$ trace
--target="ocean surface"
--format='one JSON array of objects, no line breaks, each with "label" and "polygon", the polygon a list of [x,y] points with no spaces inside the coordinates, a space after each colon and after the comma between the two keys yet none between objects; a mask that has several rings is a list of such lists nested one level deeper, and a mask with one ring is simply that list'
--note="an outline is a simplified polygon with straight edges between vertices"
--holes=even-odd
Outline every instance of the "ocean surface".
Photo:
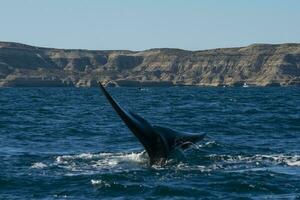
[{"label": "ocean surface", "polygon": [[194,87],[123,88],[107,88],[110,92],[123,107],[133,110],[154,124],[173,128],[177,130],[207,134],[205,140],[193,146],[182,154],[172,157],[165,166],[149,166],[148,159],[140,144],[115,113],[98,88],[0,88],[0,199],[300,199],[300,87],[271,88],[204,88]]}]

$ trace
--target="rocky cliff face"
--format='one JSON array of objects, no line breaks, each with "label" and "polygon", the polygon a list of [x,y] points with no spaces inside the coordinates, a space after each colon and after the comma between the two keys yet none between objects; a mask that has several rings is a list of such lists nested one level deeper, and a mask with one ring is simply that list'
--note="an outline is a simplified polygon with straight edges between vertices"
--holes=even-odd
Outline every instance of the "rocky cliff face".
[{"label": "rocky cliff face", "polygon": [[188,51],[177,49],[152,49],[144,51],[127,51],[123,50],[109,51],[71,50],[43,48],[30,46],[16,43],[0,42],[0,86],[6,87],[23,86],[76,86],[91,87],[96,85],[97,80],[101,80],[109,85],[130,86],[157,86],[180,85],[217,86],[238,86],[245,83],[259,86],[278,85],[300,85],[300,44],[283,44],[277,45],[261,44],[257,44],[239,48],[229,48],[200,51]]}]

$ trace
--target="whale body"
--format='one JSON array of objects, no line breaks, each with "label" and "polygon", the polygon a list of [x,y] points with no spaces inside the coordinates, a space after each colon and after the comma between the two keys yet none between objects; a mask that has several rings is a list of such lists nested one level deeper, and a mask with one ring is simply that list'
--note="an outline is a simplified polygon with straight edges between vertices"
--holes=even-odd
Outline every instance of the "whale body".
[{"label": "whale body", "polygon": [[113,98],[107,91],[103,85],[99,82],[98,82],[101,90],[108,101],[122,120],[136,137],[144,147],[150,159],[150,165],[160,165],[164,164],[174,149],[179,148],[183,150],[189,147],[193,144],[198,142],[204,138],[205,134],[196,134],[176,131],[172,129],[160,126],[152,125],[146,120],[139,115],[131,111],[123,109]]}]

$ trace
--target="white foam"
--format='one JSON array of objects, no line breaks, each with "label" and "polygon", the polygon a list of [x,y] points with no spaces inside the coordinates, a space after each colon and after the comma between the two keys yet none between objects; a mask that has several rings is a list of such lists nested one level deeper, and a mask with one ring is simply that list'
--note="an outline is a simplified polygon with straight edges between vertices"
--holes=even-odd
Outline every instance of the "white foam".
[{"label": "white foam", "polygon": [[56,162],[61,162],[73,160],[79,159],[86,160],[96,159],[107,158],[112,158],[122,160],[127,160],[140,161],[144,153],[145,152],[143,152],[139,153],[100,153],[98,154],[84,153],[76,155],[67,155],[59,156],[56,158]]},{"label": "white foam", "polygon": [[142,153],[102,153],[96,154],[86,153],[74,155],[67,155],[57,156],[54,165],[64,169],[68,170],[67,175],[74,176],[78,174],[93,174],[98,173],[103,170],[107,170],[112,171],[110,170],[118,171],[126,169],[133,169],[140,168],[141,164],[148,163],[148,160],[145,153],[141,152]]},{"label": "white foam", "polygon": [[42,169],[47,167],[47,165],[41,162],[36,162],[38,163],[33,163],[31,167],[29,168]]},{"label": "white foam", "polygon": [[215,141],[210,141],[200,144],[196,145],[199,147],[197,148],[209,147],[213,146],[217,144]]},{"label": "white foam", "polygon": [[191,170],[195,171],[199,171],[204,172],[212,171],[214,167],[207,166],[201,165],[197,165],[191,166],[185,163],[179,163],[176,167],[177,170],[187,171],[191,171]]},{"label": "white foam", "polygon": [[297,159],[293,159],[285,161],[287,165],[292,166],[300,166],[300,159],[299,158]]},{"label": "white foam", "polygon": [[220,160],[227,162],[255,162],[258,166],[260,162],[274,162],[278,164],[285,164],[289,166],[300,166],[300,155],[286,155],[282,154],[264,155],[259,155],[259,154],[252,156],[248,156],[238,155],[234,156],[228,155],[219,155],[213,154],[209,156],[209,157],[213,159]]},{"label": "white foam", "polygon": [[92,179],[91,181],[92,185],[96,185],[102,187],[110,187],[112,186],[108,183],[102,180],[96,180]]},{"label": "white foam", "polygon": [[[146,153],[143,152],[139,153],[85,153],[73,155],[65,155],[57,156],[54,165],[60,168],[65,168],[65,175],[70,176],[75,176],[85,174],[96,174],[109,171],[116,172],[127,170],[141,170],[141,168],[149,166],[149,159]],[[270,166],[283,165],[296,167],[300,167],[300,155],[270,154],[260,154],[248,156],[246,155],[224,155],[213,154],[205,156],[207,159],[211,161],[208,165],[203,163],[193,164],[189,162],[173,162],[171,158],[165,166],[151,166],[157,170],[163,170],[167,169],[176,170],[191,171],[209,172],[221,169],[233,170],[244,169],[244,168],[251,169],[254,167],[258,169],[262,167],[264,168]],[[108,187],[100,180],[91,180],[93,185],[101,185],[101,187]],[[44,168],[44,163],[33,165],[33,168]],[[209,142],[205,145],[212,145],[213,143]]]},{"label": "white foam", "polygon": [[60,195],[57,194],[53,195],[53,197],[58,198],[68,198],[68,196],[66,195]]}]

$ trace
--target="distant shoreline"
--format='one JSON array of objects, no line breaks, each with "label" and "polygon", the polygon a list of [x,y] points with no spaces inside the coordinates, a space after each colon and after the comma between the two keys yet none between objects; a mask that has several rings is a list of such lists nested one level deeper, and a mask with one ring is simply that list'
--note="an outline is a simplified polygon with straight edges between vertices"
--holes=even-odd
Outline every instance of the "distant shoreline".
[{"label": "distant shoreline", "polygon": [[300,86],[300,44],[293,43],[283,44],[256,44],[245,47],[225,48],[197,51],[189,51],[178,49],[163,48],[151,49],[143,51],[115,50],[95,51],[97,50],[86,50],[45,48],[10,42],[0,42],[0,87],[96,87],[99,79],[107,86],[157,87],[170,86],[231,87],[241,87],[245,84],[249,86],[261,87],[266,86],[286,86],[293,85]]}]

